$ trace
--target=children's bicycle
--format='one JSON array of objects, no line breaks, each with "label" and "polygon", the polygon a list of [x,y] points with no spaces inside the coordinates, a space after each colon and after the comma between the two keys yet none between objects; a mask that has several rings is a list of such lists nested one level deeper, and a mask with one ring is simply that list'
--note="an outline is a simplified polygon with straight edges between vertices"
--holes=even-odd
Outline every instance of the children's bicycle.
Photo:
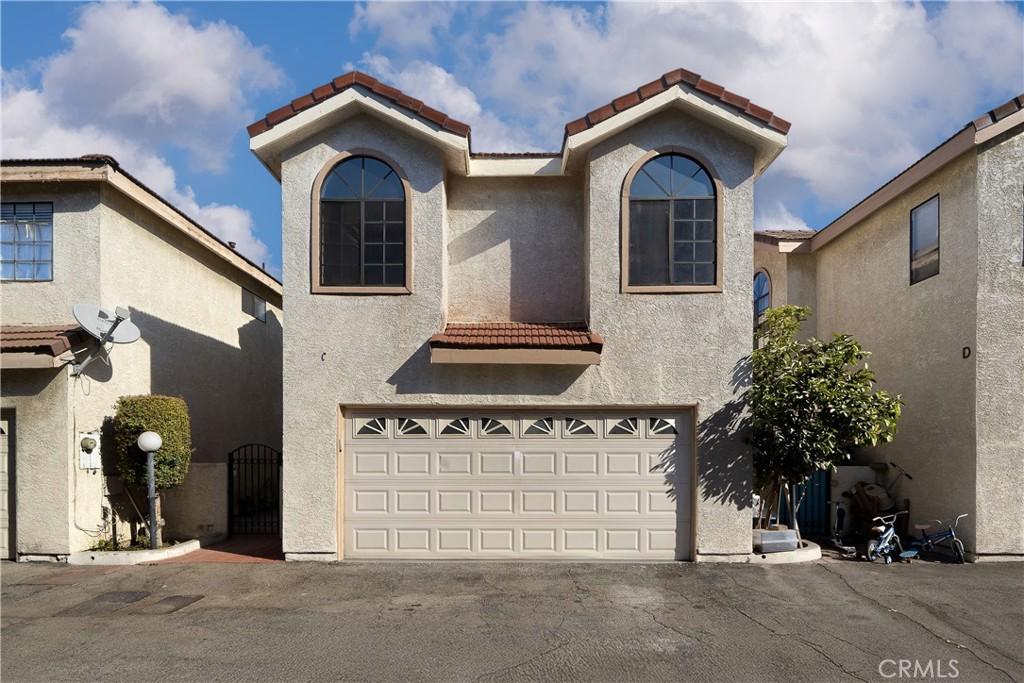
[{"label": "children's bicycle", "polygon": [[950,547],[957,562],[963,564],[965,560],[965,553],[963,543],[956,535],[956,529],[960,520],[969,515],[965,513],[957,516],[952,523],[945,522],[941,520],[933,520],[940,530],[933,533],[927,533],[928,529],[932,528],[933,524],[917,524],[914,528],[922,534],[912,542],[911,549],[901,555],[908,559],[915,558],[920,551],[934,551],[939,544],[944,544]]},{"label": "children's bicycle", "polygon": [[870,528],[872,532],[878,535],[874,538],[869,539],[863,549],[862,555],[869,561],[874,562],[881,558],[885,564],[892,564],[894,556],[901,556],[903,552],[902,544],[895,529],[895,519],[901,515],[909,514],[905,509],[888,515],[874,517],[872,521],[878,523]]}]

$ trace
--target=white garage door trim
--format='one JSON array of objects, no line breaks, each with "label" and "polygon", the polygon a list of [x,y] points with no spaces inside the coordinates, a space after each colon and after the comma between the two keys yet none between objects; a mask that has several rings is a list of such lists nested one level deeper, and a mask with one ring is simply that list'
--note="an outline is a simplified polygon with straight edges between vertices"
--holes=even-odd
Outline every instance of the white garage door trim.
[{"label": "white garage door trim", "polygon": [[341,426],[339,545],[347,559],[547,559],[658,560],[691,559],[693,544],[693,408],[657,409],[574,410],[562,409],[482,410],[478,409],[432,410],[422,408],[344,409]]}]

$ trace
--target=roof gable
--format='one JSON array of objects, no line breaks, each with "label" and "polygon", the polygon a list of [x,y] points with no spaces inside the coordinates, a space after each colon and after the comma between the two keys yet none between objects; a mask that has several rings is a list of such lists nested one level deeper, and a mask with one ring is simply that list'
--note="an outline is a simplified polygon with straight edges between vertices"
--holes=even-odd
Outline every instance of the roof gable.
[{"label": "roof gable", "polygon": [[280,177],[281,155],[296,142],[340,122],[357,111],[393,122],[438,145],[455,171],[469,176],[481,172],[487,175],[547,175],[568,173],[594,144],[666,108],[679,108],[733,134],[756,149],[756,174],[762,172],[786,146],[790,123],[766,109],[690,71],[680,68],[669,72],[566,125],[561,151],[552,158],[531,158],[509,153],[502,157],[472,153],[470,126],[362,72],[348,72],[270,112],[247,128],[250,138],[250,147],[275,177]]}]

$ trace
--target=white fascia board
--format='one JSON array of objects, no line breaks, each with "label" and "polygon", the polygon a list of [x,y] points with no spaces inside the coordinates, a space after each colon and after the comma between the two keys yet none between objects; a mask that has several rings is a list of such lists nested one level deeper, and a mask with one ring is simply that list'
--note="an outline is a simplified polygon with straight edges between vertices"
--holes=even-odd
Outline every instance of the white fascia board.
[{"label": "white fascia board", "polygon": [[613,116],[590,128],[567,138],[563,152],[563,173],[568,168],[573,156],[584,153],[597,143],[669,107],[678,107],[689,113],[731,133],[754,147],[757,152],[755,160],[755,174],[760,175],[787,146],[787,136],[716,103],[676,84],[676,86]]},{"label": "white fascia board", "polygon": [[465,172],[469,165],[469,138],[442,130],[401,109],[396,105],[363,92],[356,85],[334,96],[279,123],[268,130],[250,139],[250,149],[267,167],[276,178],[280,179],[280,160],[278,156],[283,150],[304,138],[327,127],[334,122],[361,111],[390,122],[420,138],[439,146],[447,153],[460,159],[462,164],[461,172]]},{"label": "white fascia board", "polygon": [[526,176],[557,176],[562,175],[562,156],[557,157],[535,158],[506,158],[490,159],[470,158],[469,175],[473,177]]}]

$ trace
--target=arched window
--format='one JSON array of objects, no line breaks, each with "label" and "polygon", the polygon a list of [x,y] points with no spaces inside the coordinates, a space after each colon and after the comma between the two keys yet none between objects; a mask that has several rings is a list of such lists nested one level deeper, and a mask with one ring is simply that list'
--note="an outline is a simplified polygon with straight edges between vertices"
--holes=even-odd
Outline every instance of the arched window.
[{"label": "arched window", "polygon": [[365,154],[347,155],[318,178],[319,225],[313,253],[315,270],[314,291],[329,292],[373,292],[408,291],[409,249],[407,184],[397,168],[382,160]]},{"label": "arched window", "polygon": [[771,305],[771,284],[769,276],[765,271],[761,270],[755,274],[753,282],[753,307],[755,324],[759,321],[761,316]]},{"label": "arched window", "polygon": [[670,152],[654,156],[632,171],[628,180],[628,238],[623,240],[628,246],[628,258],[623,260],[629,275],[625,284],[640,291],[653,287],[671,291],[709,291],[719,285],[717,194],[715,184],[710,173],[694,159],[681,153]]}]

